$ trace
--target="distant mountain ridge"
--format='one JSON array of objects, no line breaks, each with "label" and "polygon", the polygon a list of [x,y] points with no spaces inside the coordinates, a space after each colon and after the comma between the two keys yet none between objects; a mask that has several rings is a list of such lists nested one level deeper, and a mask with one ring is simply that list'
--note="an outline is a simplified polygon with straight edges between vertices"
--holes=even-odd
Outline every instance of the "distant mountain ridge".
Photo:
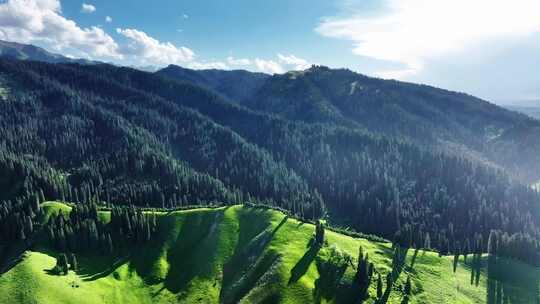
[{"label": "distant mountain ridge", "polygon": [[21,60],[29,60],[45,62],[50,63],[68,63],[91,64],[95,64],[100,62],[90,60],[82,59],[78,59],[66,57],[61,55],[49,52],[42,48],[32,45],[6,41],[0,40],[0,58],[12,59]]},{"label": "distant mountain ridge", "polygon": [[155,72],[162,76],[197,85],[209,89],[222,96],[230,100],[235,101],[243,100],[249,98],[258,91],[267,79],[272,76],[262,73],[251,72],[244,70],[231,70],[229,71],[213,69],[201,70],[196,70],[185,68],[175,65],[169,65],[169,66]]},{"label": "distant mountain ridge", "polygon": [[[206,72],[187,69],[175,66],[170,66],[157,72],[157,74],[177,80],[207,87],[235,102],[254,110],[275,115],[291,120],[309,123],[322,123],[362,129],[437,147],[449,153],[454,153],[507,169],[512,175],[530,184],[540,179],[540,157],[537,152],[540,148],[540,122],[522,114],[509,110],[467,94],[449,91],[429,86],[369,77],[346,69],[332,69],[321,66],[314,66],[304,71],[296,71],[264,77],[248,72],[243,73],[241,81],[234,81],[236,74],[228,71],[213,71],[220,74],[221,79],[227,79],[227,86],[218,80],[211,82],[207,81]],[[245,83],[253,84],[246,87]]]},{"label": "distant mountain ridge", "polygon": [[[0,185],[0,202],[42,191],[46,198],[83,203],[90,199],[146,206],[174,207],[189,204],[232,204],[245,201],[280,207],[305,218],[316,219],[326,214],[332,223],[389,238],[411,234],[411,227],[419,227],[416,244],[422,244],[425,231],[432,235],[431,246],[448,251],[453,240],[471,241],[481,234],[486,240],[491,230],[500,230],[531,243],[525,246],[532,249],[540,238],[540,195],[522,182],[537,181],[540,170],[538,135],[540,122],[468,95],[421,85],[372,78],[346,70],[316,66],[307,70],[272,76],[244,71],[193,70],[172,66],[154,73],[105,64],[86,65],[0,59],[0,133],[4,140],[0,146]],[[535,254],[508,253],[521,259],[537,261]],[[521,180],[510,179],[500,168]]]},{"label": "distant mountain ridge", "polygon": [[[9,221],[0,221],[0,231],[10,231],[10,238],[22,238],[11,225],[27,225],[18,216],[35,193],[44,198],[72,202],[105,202],[152,207],[173,208],[189,205],[228,205],[247,202],[281,208],[305,219],[327,218],[330,223],[390,239],[408,246],[425,243],[429,236],[430,247],[447,253],[481,237],[486,240],[494,229],[509,236],[525,250],[513,251],[507,241],[503,242],[504,254],[533,264],[540,263],[536,250],[540,237],[540,193],[509,178],[505,173],[459,155],[437,150],[429,141],[409,140],[397,133],[372,132],[362,127],[335,122],[304,121],[249,108],[201,86],[130,68],[107,65],[54,64],[38,62],[0,59],[0,87],[3,93],[0,105],[0,173],[0,202],[8,207]],[[513,157],[531,158],[521,145],[533,141],[537,132],[526,124],[500,136],[503,148],[514,149]],[[339,103],[331,103],[330,90],[304,77],[308,71],[295,76],[300,82],[298,88],[311,87],[312,92],[321,92],[320,103],[341,111]],[[267,78],[255,94],[262,92],[280,76]],[[529,118],[504,110],[511,123],[514,116]],[[288,87],[283,85],[283,91],[269,93],[287,95]],[[342,80],[334,77],[330,87]],[[390,118],[399,121],[401,116],[395,115]],[[294,78],[286,83],[296,85]],[[382,123],[393,123],[387,118]],[[352,121],[360,126],[363,121]],[[530,138],[520,139],[526,133]]]},{"label": "distant mountain ridge", "polygon": [[510,105],[505,105],[504,107],[510,110],[522,113],[536,119],[540,119],[540,105],[538,106],[530,106]]}]

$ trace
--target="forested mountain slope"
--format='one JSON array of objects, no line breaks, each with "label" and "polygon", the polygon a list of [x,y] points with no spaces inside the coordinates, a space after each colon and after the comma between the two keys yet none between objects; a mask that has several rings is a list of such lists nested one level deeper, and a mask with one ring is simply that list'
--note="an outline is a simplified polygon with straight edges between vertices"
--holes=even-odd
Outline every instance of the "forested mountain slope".
[{"label": "forested mountain slope", "polygon": [[23,60],[41,61],[45,62],[54,63],[70,63],[91,64],[98,63],[90,60],[82,59],[78,59],[70,58],[57,54],[49,52],[42,48],[32,45],[0,40],[0,58]]},{"label": "forested mountain slope", "polygon": [[[453,92],[427,86],[368,77],[345,69],[331,69],[320,66],[314,66],[308,70],[291,72],[266,78],[260,89],[243,91],[243,94],[225,94],[231,100],[253,109],[278,115],[284,118],[312,123],[317,122],[340,125],[356,128],[360,127],[375,132],[410,140],[440,148],[444,151],[461,154],[473,159],[480,159],[484,162],[507,169],[513,176],[525,182],[531,183],[540,179],[540,156],[536,152],[540,147],[540,122],[466,94]],[[156,73],[161,75],[196,84],[202,83],[195,77],[184,77],[188,73],[185,69],[175,66],[170,66]],[[242,83],[232,81],[228,84],[239,89],[243,88]],[[224,91],[220,86],[209,86],[218,93]],[[191,74],[204,74],[206,71],[190,71]],[[227,92],[235,91],[231,87],[227,87]],[[232,73],[228,77],[235,77]]]},{"label": "forested mountain slope", "polygon": [[227,71],[214,69],[206,70],[194,70],[172,65],[171,65],[166,68],[159,70],[158,74],[174,79],[193,84],[210,89],[228,99],[238,101],[247,99],[253,96],[262,86],[270,76],[266,74],[250,72],[243,70],[237,70]]},{"label": "forested mountain slope", "polygon": [[35,201],[36,194],[44,199],[60,199],[73,202],[107,202],[111,204],[132,204],[140,206],[175,207],[191,204],[232,204],[245,201],[266,204],[283,208],[300,217],[312,219],[327,217],[330,223],[389,238],[403,245],[420,247],[427,243],[445,253],[487,251],[489,234],[499,239],[499,253],[534,263],[538,261],[538,241],[540,237],[539,195],[528,187],[511,180],[503,173],[477,163],[424,146],[340,124],[308,123],[276,116],[235,104],[204,88],[138,70],[104,65],[52,64],[24,61],[0,60],[0,132],[1,138],[0,169],[3,174],[0,180],[2,205],[0,211],[4,243],[23,239],[20,230],[36,219],[27,206]]},{"label": "forested mountain slope", "polygon": [[[458,257],[438,256],[435,252],[394,247],[388,242],[349,237],[326,229],[323,244],[315,244],[316,226],[286,216],[280,212],[263,208],[241,206],[166,212],[153,211],[131,216],[132,224],[136,223],[135,218],[150,218],[152,239],[102,242],[97,238],[84,239],[80,233],[74,239],[71,227],[81,224],[92,228],[97,222],[98,234],[113,232],[117,216],[114,211],[97,210],[90,204],[79,205],[75,208],[60,203],[46,202],[37,211],[40,215],[40,224],[47,228],[54,226],[53,234],[60,235],[59,231],[68,231],[65,242],[52,241],[45,236],[36,242],[32,251],[27,251],[21,261],[0,277],[0,303],[72,303],[83,304],[106,303],[299,303],[457,303],[537,303],[539,296],[540,272],[536,268],[511,260],[472,254]],[[69,255],[69,271],[58,273],[62,252],[75,252]],[[124,240],[130,230],[125,228]],[[139,233],[133,224],[133,233]]]},{"label": "forested mountain slope", "polygon": [[[540,119],[540,107],[538,106],[529,106],[511,105],[507,105],[504,107],[510,110],[522,113],[536,119]],[[539,103],[540,105],[540,102],[536,102]]]}]

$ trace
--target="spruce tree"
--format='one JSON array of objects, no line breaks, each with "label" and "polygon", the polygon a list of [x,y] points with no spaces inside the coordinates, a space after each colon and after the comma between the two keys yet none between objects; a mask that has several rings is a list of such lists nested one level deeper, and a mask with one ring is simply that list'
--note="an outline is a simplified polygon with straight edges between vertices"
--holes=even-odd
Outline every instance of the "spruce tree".
[{"label": "spruce tree", "polygon": [[324,238],[325,230],[323,223],[321,221],[317,221],[316,227],[315,242],[317,246],[322,246],[324,242]]},{"label": "spruce tree", "polygon": [[63,253],[59,255],[59,256],[57,259],[57,263],[55,267],[55,268],[58,273],[58,274],[62,274],[66,275],[68,272],[69,265],[68,264],[68,260],[66,254]]},{"label": "spruce tree", "polygon": [[431,241],[429,233],[426,233],[425,239],[424,242],[424,249],[427,250],[431,249]]},{"label": "spruce tree", "polygon": [[491,255],[496,255],[497,253],[498,244],[497,235],[496,231],[492,230],[491,230],[489,235],[488,242],[488,253]]},{"label": "spruce tree", "polygon": [[380,273],[378,274],[377,283],[377,298],[380,299],[382,298],[383,292],[383,285]]},{"label": "spruce tree", "polygon": [[70,263],[70,269],[76,272],[78,269],[78,264],[76,256],[74,253],[71,253],[70,258],[69,265]]},{"label": "spruce tree", "polygon": [[410,296],[411,295],[412,287],[410,276],[408,276],[406,282],[404,289],[404,292],[406,296]]}]

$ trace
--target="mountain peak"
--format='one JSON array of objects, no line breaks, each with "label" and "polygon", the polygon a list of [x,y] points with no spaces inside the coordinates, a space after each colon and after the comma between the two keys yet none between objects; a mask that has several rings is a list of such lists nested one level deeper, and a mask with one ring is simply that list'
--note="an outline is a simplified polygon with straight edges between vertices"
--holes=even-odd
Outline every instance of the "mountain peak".
[{"label": "mountain peak", "polygon": [[71,58],[61,55],[50,52],[40,47],[34,45],[8,41],[0,40],[0,58],[23,60],[37,61],[51,63],[68,63],[91,64],[97,64],[101,62],[84,59]]}]

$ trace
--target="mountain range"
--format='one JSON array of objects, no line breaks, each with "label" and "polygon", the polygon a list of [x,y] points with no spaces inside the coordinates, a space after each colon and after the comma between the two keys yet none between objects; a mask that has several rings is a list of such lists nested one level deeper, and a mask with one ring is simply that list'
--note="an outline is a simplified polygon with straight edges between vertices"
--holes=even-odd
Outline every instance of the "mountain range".
[{"label": "mountain range", "polygon": [[349,70],[315,66],[305,70],[272,75],[239,70],[193,70],[171,65],[155,72],[63,57],[30,45],[2,42],[0,48],[0,271],[1,301],[96,303],[107,297],[111,302],[306,303],[312,302],[345,303],[357,302],[380,303],[498,302],[529,303],[538,299],[540,254],[540,194],[533,186],[540,178],[540,121],[467,94],[422,85],[370,77]]},{"label": "mountain range", "polygon": [[38,192],[46,199],[74,202],[102,202],[164,208],[249,202],[283,209],[303,219],[326,218],[330,224],[390,239],[409,246],[423,244],[429,239],[432,247],[446,254],[458,250],[472,251],[474,246],[487,251],[487,239],[492,231],[501,231],[510,237],[500,247],[520,242],[522,251],[502,250],[507,255],[533,263],[538,259],[535,249],[540,236],[540,195],[528,185],[540,179],[539,144],[540,122],[522,114],[508,110],[469,95],[427,86],[368,77],[348,70],[314,66],[309,69],[271,76],[246,71],[194,70],[171,66],[153,73],[105,64],[84,64],[70,61],[51,64],[51,55],[32,57],[34,48],[15,45],[26,55],[4,56],[0,61],[0,133],[2,137],[0,164],[2,172],[0,199],[10,206],[22,204]]},{"label": "mountain range", "polygon": [[28,44],[24,44],[13,42],[0,40],[0,58],[7,58],[21,60],[28,60],[45,62],[52,63],[69,63],[90,64],[94,64],[98,63],[97,61],[75,58],[70,58],[65,56],[50,52],[40,47]]},{"label": "mountain range", "polygon": [[170,66],[157,72],[161,76],[209,88],[231,101],[256,111],[277,115],[286,119],[311,123],[321,123],[368,130],[373,132],[432,146],[448,153],[455,153],[505,170],[514,177],[525,183],[533,183],[540,179],[539,170],[540,159],[537,153],[539,147],[540,122],[523,115],[469,95],[422,85],[372,78],[344,69],[334,70],[316,65],[307,70],[271,76],[243,71],[191,70],[176,66]]}]

